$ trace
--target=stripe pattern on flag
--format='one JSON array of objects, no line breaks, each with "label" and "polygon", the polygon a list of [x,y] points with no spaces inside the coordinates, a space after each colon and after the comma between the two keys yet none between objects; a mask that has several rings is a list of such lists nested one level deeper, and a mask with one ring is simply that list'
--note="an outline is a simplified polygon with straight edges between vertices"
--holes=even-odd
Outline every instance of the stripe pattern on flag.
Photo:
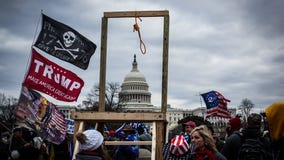
[{"label": "stripe pattern on flag", "polygon": [[230,100],[225,98],[222,94],[216,91],[212,91],[205,93],[201,94],[205,102],[207,110],[206,109],[207,116],[206,114],[206,118],[213,117],[230,118],[231,118],[231,114],[227,107],[227,103],[231,101]]},{"label": "stripe pattern on flag", "polygon": [[180,156],[188,152],[189,148],[189,145],[185,139],[183,135],[178,135],[171,140],[170,152],[175,155],[178,156]]}]

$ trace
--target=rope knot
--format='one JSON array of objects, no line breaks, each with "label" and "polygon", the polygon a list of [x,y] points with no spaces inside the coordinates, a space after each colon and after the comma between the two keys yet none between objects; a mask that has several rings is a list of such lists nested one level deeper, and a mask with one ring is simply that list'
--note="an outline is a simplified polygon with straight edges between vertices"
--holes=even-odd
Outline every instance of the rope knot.
[{"label": "rope knot", "polygon": [[139,19],[142,23],[142,19],[138,16],[137,17],[136,13],[134,19],[135,17],[135,24],[133,26],[133,32],[137,31],[138,33],[139,38],[140,42],[140,50],[142,54],[145,54],[146,52],[146,47],[143,41],[142,40],[140,32],[139,24],[138,26],[137,19]]}]

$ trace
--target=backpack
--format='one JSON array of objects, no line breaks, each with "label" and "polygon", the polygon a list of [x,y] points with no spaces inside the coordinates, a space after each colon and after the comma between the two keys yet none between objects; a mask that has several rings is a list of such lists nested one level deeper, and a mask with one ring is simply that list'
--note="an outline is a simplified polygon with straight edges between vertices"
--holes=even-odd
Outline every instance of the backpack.
[{"label": "backpack", "polygon": [[244,139],[242,145],[241,143],[241,147],[239,151],[238,160],[270,160],[270,155],[269,157],[268,152],[265,147],[265,146],[260,139],[253,139],[247,138],[249,139]]}]

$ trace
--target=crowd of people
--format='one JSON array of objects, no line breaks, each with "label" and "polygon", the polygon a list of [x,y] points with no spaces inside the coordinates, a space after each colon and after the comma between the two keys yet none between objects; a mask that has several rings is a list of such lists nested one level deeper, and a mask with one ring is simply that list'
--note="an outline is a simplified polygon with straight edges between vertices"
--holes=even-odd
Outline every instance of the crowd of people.
[{"label": "crowd of people", "polygon": [[[57,145],[41,139],[35,132],[24,127],[18,126],[14,127],[10,135],[1,131],[0,156],[2,160],[74,160],[74,158],[77,160],[135,160],[144,154],[150,159],[151,155],[151,145],[104,145],[104,141],[151,141],[152,137],[145,126],[143,125],[134,128],[129,124],[124,123],[121,127],[115,130],[107,130],[100,132],[94,129],[87,129],[84,131],[71,134],[68,132],[64,141]],[[74,150],[74,146],[73,142],[75,138],[79,143],[79,152],[73,155]],[[11,136],[4,139],[4,134]]]},{"label": "crowd of people", "polygon": [[61,159],[71,160],[72,156],[73,146],[73,136],[67,133],[64,141],[57,145],[47,141],[38,136],[35,131],[31,130],[31,129],[20,126],[15,126],[11,132],[1,129],[0,136],[1,136],[0,147],[0,154],[1,160],[63,160]]},{"label": "crowd of people", "polygon": [[[215,135],[212,129],[204,124],[198,125],[192,120],[186,122],[182,124],[182,130],[163,145],[161,154],[164,160],[256,160],[284,160],[284,118],[282,115],[284,112],[284,102],[277,102],[266,108],[264,113],[260,114],[254,113],[250,114],[244,121],[239,117],[234,117],[229,120],[226,130],[226,138],[222,141],[219,137]],[[152,145],[125,144],[121,145],[105,145],[104,141],[149,141],[153,140],[146,127],[140,127],[135,128],[129,124],[124,123],[121,127],[115,130],[107,130],[100,132],[94,129],[89,129],[72,134],[66,134],[65,140],[59,145],[49,143],[43,140],[30,130],[19,126],[13,128],[10,134],[1,131],[0,155],[1,159],[6,160],[73,160],[74,157],[77,160],[136,160],[143,159],[141,155],[146,154],[149,160],[151,159]],[[79,143],[79,152],[73,157],[74,146],[73,143],[74,137]]]},{"label": "crowd of people", "polygon": [[[189,121],[182,124],[182,129],[178,135],[173,136],[169,142],[164,144],[162,151],[162,153],[164,160],[251,160],[255,159],[262,160],[282,160],[284,152],[284,140],[283,142],[284,134],[284,122],[282,116],[284,109],[284,103],[280,102],[281,103],[275,103],[266,108],[265,112],[261,114],[253,113],[248,116],[243,123],[239,116],[232,118],[228,121],[228,127],[225,129],[227,134],[224,142],[214,135],[213,130],[204,124],[197,126],[194,121]],[[122,145],[116,147],[116,153],[112,158],[116,160],[134,160],[139,159],[139,148],[142,146],[132,145]],[[123,141],[135,141],[139,140],[138,136],[144,137],[144,140],[149,140],[144,132],[137,134],[138,132],[129,125],[125,125],[121,132],[116,133],[116,136],[121,138],[119,139]],[[149,146],[143,146],[144,147],[149,149]]]},{"label": "crowd of people", "polygon": [[284,113],[284,102],[276,102],[266,108],[264,113],[259,114],[255,113],[250,114],[243,123],[238,116],[230,119],[227,126],[226,131],[227,134],[223,142],[205,125],[196,126],[194,121],[189,121],[183,124],[183,131],[178,135],[172,138],[170,142],[165,144],[163,148],[163,154],[164,160],[284,160],[284,117],[280,115]]},{"label": "crowd of people", "polygon": [[[104,145],[103,142],[106,141],[151,141],[152,137],[147,131],[145,127],[139,127],[135,129],[129,124],[124,124],[121,128],[117,129],[114,133],[110,133],[110,131],[104,131],[102,134],[96,130],[92,129],[86,130],[87,131],[77,133],[76,136],[77,139],[80,143],[79,151],[76,155],[76,160],[133,160],[142,159],[142,154],[152,153],[151,152],[151,146],[147,145],[143,145],[139,146],[135,144],[133,145],[119,145],[115,146],[109,145]],[[149,154],[148,157],[149,160],[151,159],[151,155]]]}]

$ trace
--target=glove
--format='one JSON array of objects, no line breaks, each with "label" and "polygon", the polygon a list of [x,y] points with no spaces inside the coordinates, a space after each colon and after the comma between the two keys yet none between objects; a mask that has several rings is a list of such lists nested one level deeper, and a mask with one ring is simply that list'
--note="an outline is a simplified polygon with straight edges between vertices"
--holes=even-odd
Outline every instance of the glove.
[{"label": "glove", "polygon": [[42,140],[40,137],[34,137],[33,140],[33,144],[34,148],[38,149],[38,151],[41,147],[43,141]]}]

